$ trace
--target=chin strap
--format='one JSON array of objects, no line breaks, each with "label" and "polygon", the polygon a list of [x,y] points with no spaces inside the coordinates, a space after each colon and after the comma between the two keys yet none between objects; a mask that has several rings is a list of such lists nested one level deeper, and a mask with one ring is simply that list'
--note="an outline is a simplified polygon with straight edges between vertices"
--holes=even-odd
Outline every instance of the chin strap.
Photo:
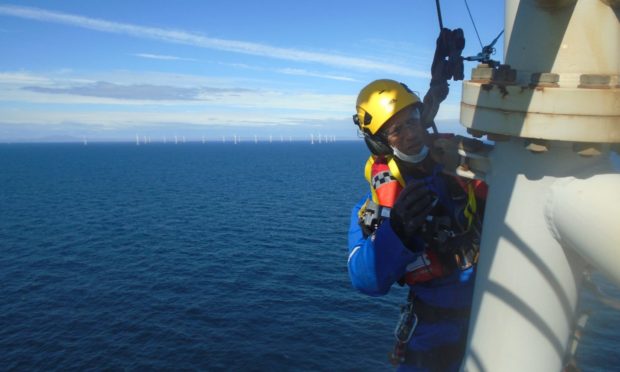
[{"label": "chin strap", "polygon": [[424,160],[427,156],[429,152],[429,149],[425,144],[418,154],[412,155],[405,154],[395,147],[391,147],[395,156],[401,160],[406,162],[415,164],[419,163]]}]

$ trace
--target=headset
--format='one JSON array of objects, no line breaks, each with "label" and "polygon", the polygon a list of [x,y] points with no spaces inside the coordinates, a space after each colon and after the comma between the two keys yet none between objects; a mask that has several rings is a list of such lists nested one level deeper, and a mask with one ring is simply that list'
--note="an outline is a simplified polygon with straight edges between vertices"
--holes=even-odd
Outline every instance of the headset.
[{"label": "headset", "polygon": [[392,155],[393,151],[391,147],[379,136],[375,135],[371,135],[367,133],[363,132],[365,142],[370,151],[375,155],[381,156],[384,155]]}]

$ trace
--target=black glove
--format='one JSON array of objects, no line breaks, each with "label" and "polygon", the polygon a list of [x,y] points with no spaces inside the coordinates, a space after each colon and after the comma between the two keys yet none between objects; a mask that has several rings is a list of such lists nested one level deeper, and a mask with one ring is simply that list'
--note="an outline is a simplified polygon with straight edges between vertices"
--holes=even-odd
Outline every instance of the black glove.
[{"label": "black glove", "polygon": [[463,58],[461,57],[462,51],[465,45],[465,40],[464,35],[462,29],[458,28],[452,31],[451,36],[449,42],[449,47],[448,60],[450,72],[454,81],[463,80],[464,76],[464,71]]},{"label": "black glove", "polygon": [[414,252],[418,252],[421,248],[416,246],[414,239],[419,233],[419,230],[426,221],[426,217],[430,213],[434,206],[433,199],[430,192],[426,187],[423,182],[414,182],[406,186],[401,192],[390,212],[390,221],[391,227],[406,247]]},{"label": "black glove", "polygon": [[436,42],[436,48],[431,68],[432,78],[438,80],[463,80],[463,58],[460,56],[465,45],[465,40],[463,31],[459,28],[452,30],[443,27]]}]

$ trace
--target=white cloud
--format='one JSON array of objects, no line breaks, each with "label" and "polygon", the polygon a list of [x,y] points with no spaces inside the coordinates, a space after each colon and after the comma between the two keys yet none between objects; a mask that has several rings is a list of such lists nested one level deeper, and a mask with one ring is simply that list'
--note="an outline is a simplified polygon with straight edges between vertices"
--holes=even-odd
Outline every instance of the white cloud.
[{"label": "white cloud", "polygon": [[274,70],[277,72],[290,75],[308,76],[313,77],[317,77],[327,79],[343,81],[349,81],[354,82],[359,81],[349,77],[317,73],[301,69],[286,68],[284,69],[280,69]]},{"label": "white cloud", "polygon": [[221,63],[221,64],[238,68],[242,69],[266,72],[270,72],[289,75],[316,77],[324,79],[341,81],[358,82],[359,80],[346,76],[332,74],[326,73],[322,73],[311,71],[305,69],[291,68],[276,68],[274,69],[251,65],[243,63]]},{"label": "white cloud", "polygon": [[205,100],[211,100],[220,95],[236,95],[250,91],[249,89],[241,88],[187,87],[180,87],[163,85],[147,84],[118,84],[102,81],[98,81],[93,83],[81,84],[69,86],[38,86],[28,85],[21,88],[23,90],[45,94],[82,96],[108,98],[122,100],[163,101],[193,101],[202,99]]},{"label": "white cloud", "polygon": [[231,83],[199,76],[156,73],[132,73],[130,83],[116,83],[126,79],[129,73],[109,74],[87,76],[73,75],[67,72],[45,75],[26,72],[2,72],[0,76],[0,102],[12,102],[24,104],[53,104],[64,105],[68,111],[71,105],[96,104],[106,106],[146,106],[151,105],[166,106],[172,109],[183,110],[187,108],[204,107],[255,108],[292,112],[297,110],[347,113],[355,99],[354,95],[317,93],[263,88],[248,88],[244,82]]},{"label": "white cloud", "polygon": [[50,11],[38,8],[4,5],[0,5],[0,14],[46,22],[52,22],[104,32],[129,35],[135,37],[153,39],[173,43],[189,45],[206,48],[292,61],[315,63],[342,68],[348,68],[366,71],[379,71],[386,73],[425,78],[429,77],[429,73],[425,70],[417,70],[393,64],[348,56],[313,52],[290,48],[284,48],[258,43],[207,37],[199,34],[183,31],[141,26],[115,22],[63,13]]},{"label": "white cloud", "polygon": [[50,79],[46,77],[25,72],[0,72],[0,84],[11,85],[16,85],[20,86],[26,84],[47,84],[52,83]]},{"label": "white cloud", "polygon": [[253,111],[238,112],[234,113],[223,111],[206,111],[190,113],[178,112],[171,113],[150,111],[130,112],[119,111],[103,112],[67,112],[19,110],[14,109],[2,112],[0,123],[5,124],[30,124],[55,126],[67,123],[78,123],[82,125],[116,129],[130,126],[132,127],[151,126],[155,124],[170,124],[174,123],[207,126],[251,126],[260,127],[268,125],[296,125],[301,123],[329,121],[333,122],[342,120],[344,116],[340,115],[321,113],[314,113],[310,115],[270,114]]},{"label": "white cloud", "polygon": [[[349,94],[332,94],[260,88],[248,89],[246,84],[238,82],[235,86],[231,82],[201,76],[143,72],[135,73],[123,71],[84,76],[71,71],[57,71],[46,75],[23,71],[11,72],[0,72],[0,102],[4,103],[0,108],[0,123],[18,125],[34,124],[61,128],[71,123],[93,127],[113,129],[146,125],[178,123],[201,126],[222,125],[270,126],[275,125],[306,125],[310,122],[319,123],[349,122],[356,91]],[[436,121],[458,120],[460,103],[456,97],[451,97],[442,104]],[[104,82],[104,78],[113,81],[132,80],[126,84]]]},{"label": "white cloud", "polygon": [[100,97],[127,100],[151,100],[155,101],[170,100],[193,100],[198,93],[196,89],[181,88],[177,88],[165,86],[157,86],[148,84],[132,85],[121,85],[100,81],[95,83],[70,87],[52,87],[26,86],[21,89],[29,91],[40,93],[70,95]]},{"label": "white cloud", "polygon": [[[330,94],[261,88],[249,89],[243,84],[234,85],[230,82],[200,76],[142,72],[126,72],[98,74],[85,76],[67,70],[45,74],[37,74],[25,71],[0,73],[0,126],[12,126],[15,134],[21,127],[26,134],[28,126],[37,125],[54,130],[83,127],[118,131],[124,128],[138,128],[150,125],[240,126],[255,127],[281,125],[294,127],[308,125],[312,123],[342,122],[350,117],[351,105],[355,98],[352,94]],[[131,75],[131,83],[125,84],[102,81],[104,77],[114,81],[128,80]]]},{"label": "white cloud", "polygon": [[160,60],[181,61],[197,61],[194,59],[174,56],[164,55],[155,54],[143,53],[135,53],[131,55],[142,58]]},{"label": "white cloud", "polygon": [[249,79],[244,79],[226,76],[195,75],[186,73],[168,72],[125,70],[111,70],[109,71],[85,72],[76,71],[62,74],[54,72],[43,75],[56,81],[61,80],[88,83],[93,83],[99,81],[105,81],[122,85],[142,84],[165,85],[192,88],[199,86],[216,86],[222,88],[230,88],[242,85]]},{"label": "white cloud", "polygon": [[392,61],[394,64],[414,66],[426,66],[430,68],[432,61],[432,57],[434,53],[434,43],[428,45],[389,39],[367,39],[360,42],[359,45],[355,45],[356,50],[362,49],[367,50],[380,50],[387,60]]}]

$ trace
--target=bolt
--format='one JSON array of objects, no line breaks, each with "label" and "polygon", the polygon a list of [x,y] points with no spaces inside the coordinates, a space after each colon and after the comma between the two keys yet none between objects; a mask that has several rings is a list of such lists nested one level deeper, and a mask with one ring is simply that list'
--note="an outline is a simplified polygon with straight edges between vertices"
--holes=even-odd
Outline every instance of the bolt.
[{"label": "bolt", "polygon": [[471,135],[476,138],[480,138],[486,134],[488,133],[482,131],[470,128],[467,128],[467,133]]},{"label": "bolt", "polygon": [[549,146],[548,141],[544,140],[538,140],[530,139],[532,140],[527,140],[525,144],[526,144],[525,148],[531,152],[536,153],[541,153],[546,152],[549,150]]},{"label": "bolt", "polygon": [[602,147],[600,144],[592,143],[582,143],[578,142],[573,144],[573,151],[577,152],[580,156],[587,157],[597,156],[601,155],[602,151]]},{"label": "bolt", "polygon": [[489,81],[493,78],[495,70],[487,64],[479,64],[476,68],[472,69],[472,75],[471,80],[474,81],[488,82]]},{"label": "bolt", "polygon": [[610,88],[611,77],[610,75],[596,74],[582,74],[580,77],[580,85],[577,87],[582,88],[601,89]]},{"label": "bolt", "polygon": [[512,69],[509,65],[499,65],[493,77],[493,82],[510,83],[515,83],[517,74],[516,69]]},{"label": "bolt", "polygon": [[531,86],[541,86],[554,87],[558,87],[559,78],[559,74],[551,73],[535,73],[531,75]]}]

